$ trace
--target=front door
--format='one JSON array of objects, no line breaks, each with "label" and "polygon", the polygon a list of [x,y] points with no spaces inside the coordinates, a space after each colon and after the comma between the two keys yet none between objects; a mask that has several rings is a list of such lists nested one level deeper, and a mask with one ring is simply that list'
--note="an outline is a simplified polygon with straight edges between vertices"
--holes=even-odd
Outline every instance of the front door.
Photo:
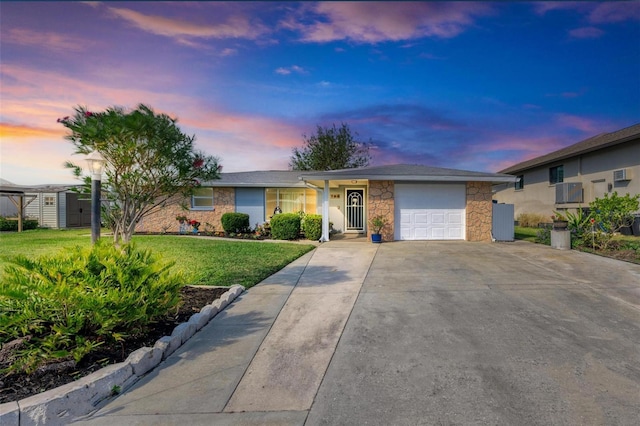
[{"label": "front door", "polygon": [[364,232],[365,228],[364,215],[364,189],[346,189],[345,200],[345,232]]}]

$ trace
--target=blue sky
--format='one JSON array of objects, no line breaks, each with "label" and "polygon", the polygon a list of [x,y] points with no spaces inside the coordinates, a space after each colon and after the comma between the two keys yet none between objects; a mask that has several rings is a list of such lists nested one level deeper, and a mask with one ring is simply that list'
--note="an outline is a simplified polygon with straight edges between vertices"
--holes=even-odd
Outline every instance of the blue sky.
[{"label": "blue sky", "polygon": [[291,151],[319,126],[347,123],[362,141],[372,143],[373,165],[405,163],[494,172],[520,161],[558,149],[600,133],[614,131],[640,122],[640,2],[373,2],[249,2],[231,3],[209,2],[1,2],[0,7],[0,177],[18,184],[66,183],[75,181],[62,165],[67,159],[80,163],[56,118],[71,115],[76,104],[98,111],[112,105],[134,107],[141,102],[174,116],[183,130],[196,136],[197,148],[220,158],[225,172],[252,170],[287,169]]}]

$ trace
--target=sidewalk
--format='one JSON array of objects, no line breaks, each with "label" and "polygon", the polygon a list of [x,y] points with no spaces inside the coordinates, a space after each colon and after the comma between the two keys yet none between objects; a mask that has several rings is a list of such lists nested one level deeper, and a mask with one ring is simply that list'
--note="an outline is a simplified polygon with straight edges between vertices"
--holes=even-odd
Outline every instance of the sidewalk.
[{"label": "sidewalk", "polygon": [[332,243],[328,242],[300,258],[243,294],[177,351],[130,389],[104,406],[94,414],[73,424],[100,425],[155,425],[159,424],[206,425],[250,425],[254,424],[303,425],[377,250],[378,246],[347,242]]}]

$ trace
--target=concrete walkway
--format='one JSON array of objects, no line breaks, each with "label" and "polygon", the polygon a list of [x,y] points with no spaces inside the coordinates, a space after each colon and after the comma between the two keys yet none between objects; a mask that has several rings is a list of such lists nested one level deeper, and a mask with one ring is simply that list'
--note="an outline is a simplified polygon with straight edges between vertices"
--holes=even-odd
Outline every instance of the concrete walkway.
[{"label": "concrete walkway", "polygon": [[344,241],[324,244],[246,292],[157,368],[130,389],[89,417],[75,424],[102,425],[155,425],[159,424],[204,425],[302,425],[305,421],[379,245]]}]

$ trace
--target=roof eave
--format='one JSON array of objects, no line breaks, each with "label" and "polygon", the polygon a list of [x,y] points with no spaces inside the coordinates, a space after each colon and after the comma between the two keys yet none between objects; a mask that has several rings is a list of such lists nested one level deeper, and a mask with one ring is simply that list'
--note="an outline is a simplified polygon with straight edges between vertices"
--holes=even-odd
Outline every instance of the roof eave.
[{"label": "roof eave", "polygon": [[516,178],[512,176],[476,176],[468,175],[454,176],[450,175],[446,176],[428,175],[409,175],[357,175],[347,176],[307,175],[303,175],[299,178],[304,181],[315,180],[339,180],[352,179],[381,180],[404,181],[418,181],[441,182],[466,182],[470,181],[479,182],[491,182],[496,183],[515,182]]},{"label": "roof eave", "polygon": [[200,186],[209,187],[247,187],[270,188],[277,188],[300,187],[304,187],[304,183],[300,182],[289,182],[275,183],[253,182],[254,183],[246,182],[235,183],[227,182],[214,181],[210,182],[203,182]]},{"label": "roof eave", "polygon": [[[634,134],[627,137],[612,141],[598,146],[587,148],[577,152],[565,154],[522,167],[517,164],[513,166],[498,172],[498,173],[511,174],[522,172],[551,164],[571,158],[594,152],[637,139],[640,135]],[[519,163],[519,164],[528,163],[534,159]],[[547,154],[542,156],[549,155]]]}]

